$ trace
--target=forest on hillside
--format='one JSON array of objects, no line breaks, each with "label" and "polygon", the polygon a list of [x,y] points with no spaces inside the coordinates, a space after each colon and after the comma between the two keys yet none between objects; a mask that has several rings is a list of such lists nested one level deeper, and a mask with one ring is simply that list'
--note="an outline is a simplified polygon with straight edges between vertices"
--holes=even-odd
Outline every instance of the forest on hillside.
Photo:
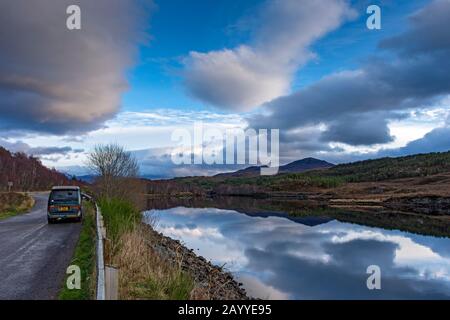
[{"label": "forest on hillside", "polygon": [[450,151],[449,152],[421,154],[392,158],[382,158],[337,165],[331,168],[314,170],[298,173],[282,173],[272,176],[262,176],[244,177],[236,176],[194,177],[177,178],[169,180],[152,181],[148,182],[148,193],[169,194],[181,194],[185,193],[198,194],[212,193],[217,194],[252,195],[260,193],[275,192],[305,191],[309,188],[335,188],[350,182],[377,182],[405,178],[417,178],[446,173],[450,173]]},{"label": "forest on hillside", "polygon": [[47,190],[56,185],[64,185],[69,183],[70,181],[65,175],[53,169],[49,169],[42,164],[39,159],[32,156],[29,156],[24,153],[12,153],[0,146],[0,191],[8,191],[8,183],[12,181],[12,186],[11,191],[30,191]]}]

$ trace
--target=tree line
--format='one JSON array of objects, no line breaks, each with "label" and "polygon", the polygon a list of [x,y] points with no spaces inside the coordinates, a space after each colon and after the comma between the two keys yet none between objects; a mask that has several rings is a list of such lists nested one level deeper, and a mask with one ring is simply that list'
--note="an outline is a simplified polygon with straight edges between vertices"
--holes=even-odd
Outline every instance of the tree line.
[{"label": "tree line", "polygon": [[9,184],[12,182],[11,191],[29,191],[48,190],[55,185],[63,185],[74,184],[74,182],[69,179],[63,174],[54,169],[50,169],[44,166],[39,159],[21,152],[13,153],[0,146],[0,191],[9,191]]}]

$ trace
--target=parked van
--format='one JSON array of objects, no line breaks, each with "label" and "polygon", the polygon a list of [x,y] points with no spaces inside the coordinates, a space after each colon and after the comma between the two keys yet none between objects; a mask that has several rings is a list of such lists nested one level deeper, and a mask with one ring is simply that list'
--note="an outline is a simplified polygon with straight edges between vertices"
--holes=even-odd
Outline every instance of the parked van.
[{"label": "parked van", "polygon": [[65,220],[69,219],[78,222],[82,221],[82,198],[80,188],[77,186],[59,186],[57,187],[53,187],[49,196],[48,205],[47,216],[49,224],[53,223],[57,221]]}]

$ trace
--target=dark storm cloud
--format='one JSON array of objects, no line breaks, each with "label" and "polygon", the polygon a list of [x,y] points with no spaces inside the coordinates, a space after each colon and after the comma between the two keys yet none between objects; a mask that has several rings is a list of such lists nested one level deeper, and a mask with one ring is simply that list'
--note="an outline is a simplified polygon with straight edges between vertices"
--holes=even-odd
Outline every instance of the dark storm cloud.
[{"label": "dark storm cloud", "polygon": [[335,162],[345,162],[363,160],[369,158],[392,157],[396,157],[414,154],[436,152],[446,152],[450,150],[450,117],[443,126],[433,129],[421,138],[412,141],[408,143],[403,147],[391,149],[384,148],[374,152],[362,155],[360,154],[346,154],[343,159],[338,160]]},{"label": "dark storm cloud", "polygon": [[[394,138],[390,134],[386,119],[375,114],[361,114],[357,115],[350,115],[334,121],[330,121],[327,130],[321,134],[321,140],[326,141],[341,142],[352,145],[368,145],[391,142]],[[355,131],[359,133],[355,135]]]},{"label": "dark storm cloud", "polygon": [[[27,0],[0,1],[0,101],[0,131],[12,130],[41,131],[59,134],[69,132],[79,132],[94,129],[117,112],[120,105],[120,95],[126,88],[125,71],[133,64],[138,42],[145,39],[146,24],[149,1],[91,0],[36,0],[31,2]],[[66,28],[66,7],[74,4],[81,6],[81,30],[71,31]]]},{"label": "dark storm cloud", "polygon": [[254,127],[262,127],[279,128],[285,130],[293,129],[308,125],[325,124],[329,127],[323,134],[321,141],[342,142],[352,145],[370,145],[392,141],[387,125],[388,121],[396,117],[395,111],[410,109],[419,109],[439,100],[444,96],[450,94],[450,35],[448,31],[448,18],[450,14],[450,0],[438,0],[430,4],[411,17],[409,30],[395,37],[386,40],[380,43],[381,54],[371,59],[359,70],[342,72],[330,75],[310,86],[285,97],[279,98],[265,105],[270,115],[260,115],[250,118],[250,125]]},{"label": "dark storm cloud", "polygon": [[449,0],[440,0],[432,2],[425,10],[420,10],[417,14],[411,17],[412,27],[410,30],[399,36],[393,37],[381,42],[380,47],[390,49],[396,50],[406,56],[419,53],[426,53],[432,51],[447,50],[450,46],[450,38],[448,30],[448,26],[442,25],[442,21],[448,21],[449,5]]},{"label": "dark storm cloud", "polygon": [[58,154],[65,155],[69,153],[80,153],[84,152],[84,149],[74,149],[68,146],[64,146],[66,147],[38,147],[30,148],[28,152],[29,153],[36,156],[49,155]]}]

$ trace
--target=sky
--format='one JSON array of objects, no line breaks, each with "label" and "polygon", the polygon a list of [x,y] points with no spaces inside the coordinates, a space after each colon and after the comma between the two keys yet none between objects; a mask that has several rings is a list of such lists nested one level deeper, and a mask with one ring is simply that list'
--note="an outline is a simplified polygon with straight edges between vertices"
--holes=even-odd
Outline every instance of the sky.
[{"label": "sky", "polygon": [[[77,175],[89,174],[86,157],[96,144],[119,143],[138,158],[143,176],[158,178],[191,175],[207,175],[235,169],[239,166],[209,165],[175,165],[170,156],[179,145],[171,135],[178,129],[193,130],[195,124],[201,122],[205,128],[224,130],[233,128],[280,129],[280,164],[307,157],[314,157],[336,163],[381,157],[450,150],[450,32],[448,27],[450,0],[381,1],[355,0],[193,0],[189,1],[173,0],[36,0],[32,6],[25,0],[0,2],[0,145],[14,152],[22,152],[39,157],[46,166]],[[68,30],[66,8],[74,3],[80,7],[81,30]],[[366,24],[368,6],[376,4],[381,8],[381,29],[369,29]],[[194,153],[202,149],[194,143]]]}]

